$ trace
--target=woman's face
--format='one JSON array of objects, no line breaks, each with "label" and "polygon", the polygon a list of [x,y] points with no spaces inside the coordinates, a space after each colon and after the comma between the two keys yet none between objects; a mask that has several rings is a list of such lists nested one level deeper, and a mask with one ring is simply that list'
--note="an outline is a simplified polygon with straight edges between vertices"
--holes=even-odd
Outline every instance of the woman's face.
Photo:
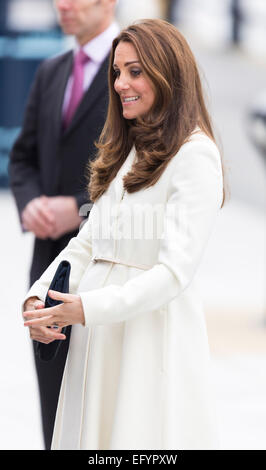
[{"label": "woman's face", "polygon": [[120,41],[115,50],[114,61],[113,65],[115,76],[114,88],[120,97],[123,109],[123,115],[125,119],[133,119],[145,116],[149,111],[154,103],[155,97],[154,88],[151,81],[144,72],[143,70],[134,46],[130,43]]}]

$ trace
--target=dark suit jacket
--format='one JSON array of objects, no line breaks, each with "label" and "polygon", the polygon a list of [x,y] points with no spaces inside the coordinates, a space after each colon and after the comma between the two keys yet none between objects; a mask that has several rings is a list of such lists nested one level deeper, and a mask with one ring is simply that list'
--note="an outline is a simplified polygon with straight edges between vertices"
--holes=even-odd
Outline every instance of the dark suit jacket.
[{"label": "dark suit jacket", "polygon": [[[86,190],[87,181],[85,176],[87,161],[94,157],[96,151],[94,143],[98,138],[105,121],[108,99],[108,89],[107,74],[109,58],[106,58],[93,82],[84,96],[67,130],[63,133],[62,126],[62,108],[66,84],[72,69],[73,54],[72,51],[43,62],[37,72],[28,100],[21,132],[14,145],[10,155],[9,174],[10,185],[13,192],[20,216],[28,201],[43,194],[48,196],[61,195],[75,196],[79,207],[84,203],[89,202]],[[31,284],[38,278],[55,257],[64,247],[75,233],[71,232],[56,241],[36,239],[31,270]]]}]

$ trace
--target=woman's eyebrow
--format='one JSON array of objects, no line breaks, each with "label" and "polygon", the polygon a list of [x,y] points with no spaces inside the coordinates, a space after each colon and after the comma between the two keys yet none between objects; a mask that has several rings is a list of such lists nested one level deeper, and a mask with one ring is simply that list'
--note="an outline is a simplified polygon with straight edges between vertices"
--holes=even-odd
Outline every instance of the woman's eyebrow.
[{"label": "woman's eyebrow", "polygon": [[[132,61],[128,62],[127,62],[123,65],[127,66],[134,63],[138,63],[141,61],[137,60]],[[113,64],[113,67],[117,67],[117,68],[119,67],[115,64]]]}]

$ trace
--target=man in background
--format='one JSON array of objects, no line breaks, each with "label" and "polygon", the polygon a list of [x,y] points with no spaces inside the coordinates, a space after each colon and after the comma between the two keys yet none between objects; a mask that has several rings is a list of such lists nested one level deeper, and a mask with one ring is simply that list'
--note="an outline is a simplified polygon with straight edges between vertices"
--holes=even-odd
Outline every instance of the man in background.
[{"label": "man in background", "polygon": [[[54,0],[59,22],[65,34],[75,35],[76,44],[74,50],[44,61],[38,69],[28,100],[21,132],[11,151],[9,169],[10,186],[15,198],[23,230],[32,232],[35,236],[34,248],[30,274],[30,284],[32,285],[77,232],[82,219],[79,214],[79,210],[82,205],[89,202],[87,192],[86,167],[88,160],[96,156],[94,142],[98,139],[105,121],[108,101],[108,91],[107,74],[110,48],[114,37],[118,35],[119,29],[114,20],[116,0]],[[40,392],[43,429],[46,449],[50,449],[58,398],[70,338],[63,341],[55,360],[45,363],[34,355]]]}]

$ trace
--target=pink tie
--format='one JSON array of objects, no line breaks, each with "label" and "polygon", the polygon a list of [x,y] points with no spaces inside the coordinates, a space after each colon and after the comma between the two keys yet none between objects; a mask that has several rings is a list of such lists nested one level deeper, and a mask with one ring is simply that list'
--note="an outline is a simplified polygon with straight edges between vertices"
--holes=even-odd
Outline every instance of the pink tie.
[{"label": "pink tie", "polygon": [[64,118],[64,127],[66,128],[69,124],[74,114],[83,95],[83,88],[84,70],[84,66],[89,59],[89,58],[81,48],[77,54],[76,54],[74,59],[73,76],[73,80],[71,94],[70,99]]}]

